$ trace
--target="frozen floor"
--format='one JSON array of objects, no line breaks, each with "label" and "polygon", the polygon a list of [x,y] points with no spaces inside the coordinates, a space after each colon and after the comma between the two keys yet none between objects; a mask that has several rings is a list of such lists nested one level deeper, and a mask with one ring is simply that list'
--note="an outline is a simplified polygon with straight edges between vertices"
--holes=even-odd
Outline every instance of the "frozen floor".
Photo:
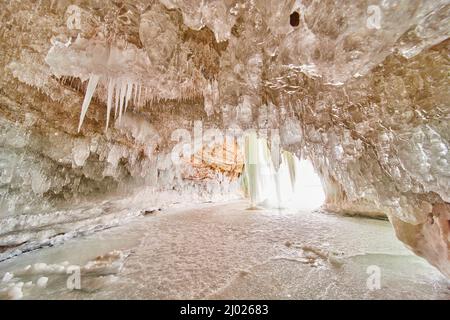
[{"label": "frozen floor", "polygon": [[[450,299],[450,282],[422,259],[413,255],[397,240],[389,223],[385,221],[339,216],[322,212],[264,210],[256,211],[246,210],[247,202],[236,202],[224,204],[208,204],[186,209],[171,209],[136,218],[129,224],[99,232],[86,237],[69,240],[62,245],[40,249],[0,263],[0,290],[5,298],[21,292],[24,299],[420,299]],[[80,269],[81,290],[68,290],[66,269],[68,265],[85,266]],[[368,266],[380,270],[381,289],[372,291],[367,288]],[[37,280],[44,276],[49,279],[45,287],[36,286]],[[6,272],[14,273],[14,278],[5,283],[1,280]],[[93,260],[98,256],[112,252],[117,251],[101,259]]]}]

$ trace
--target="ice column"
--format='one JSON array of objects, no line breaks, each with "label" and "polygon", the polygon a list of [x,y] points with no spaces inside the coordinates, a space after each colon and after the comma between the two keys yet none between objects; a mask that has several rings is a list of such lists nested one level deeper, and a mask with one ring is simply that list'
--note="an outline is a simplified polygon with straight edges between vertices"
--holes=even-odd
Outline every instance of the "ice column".
[{"label": "ice column", "polygon": [[258,189],[258,172],[257,168],[258,154],[258,145],[257,136],[255,132],[251,132],[245,139],[245,161],[246,175],[247,185],[251,203],[252,208],[256,207],[257,201]]}]

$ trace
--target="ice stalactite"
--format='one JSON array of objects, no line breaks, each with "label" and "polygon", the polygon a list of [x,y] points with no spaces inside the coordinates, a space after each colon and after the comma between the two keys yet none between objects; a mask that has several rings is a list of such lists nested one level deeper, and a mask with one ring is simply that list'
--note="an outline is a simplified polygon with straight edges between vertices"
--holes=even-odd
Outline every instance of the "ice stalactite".
[{"label": "ice stalactite", "polygon": [[[323,202],[324,198],[322,188],[317,176],[313,171],[312,166],[308,167],[293,154],[287,151],[282,151],[281,158],[281,162],[278,169],[274,166],[271,156],[271,153],[266,139],[257,137],[256,133],[251,133],[246,137],[245,144],[245,163],[244,188],[251,201],[251,209],[259,206],[273,208],[284,208],[288,207],[303,208],[315,208],[320,206]],[[313,187],[314,194],[308,194],[308,187]],[[309,197],[314,198],[314,201],[310,201]]]},{"label": "ice stalactite", "polygon": [[252,208],[256,207],[257,203],[258,195],[258,175],[257,168],[258,150],[257,137],[256,133],[250,133],[245,140],[245,177],[247,184],[247,190],[250,197],[251,205]]},{"label": "ice stalactite", "polygon": [[[106,125],[105,130],[107,130],[109,126],[112,109],[114,103],[114,117],[119,119],[119,123],[123,115],[127,110],[130,102],[132,102],[135,107],[140,105],[142,90],[142,85],[125,80],[124,79],[118,80],[111,78],[108,82],[107,87],[106,108],[107,106]],[[98,75],[91,75],[90,77],[82,107],[78,131],[80,131],[82,125],[92,97],[101,77]]]},{"label": "ice stalactite", "polygon": [[[110,114],[112,110],[113,102],[115,107],[114,112],[115,119],[118,117],[120,122],[123,114],[127,111],[130,101],[132,101],[135,106],[140,104],[141,85],[124,80],[116,80],[112,78],[108,80],[107,89],[107,95],[106,104],[107,108],[106,123],[105,131],[108,129],[110,120]],[[100,76],[92,74],[90,77],[82,107],[78,131],[80,131],[82,125],[91,100],[100,78]],[[133,88],[134,90],[134,99],[133,96]]]},{"label": "ice stalactite", "polygon": [[281,190],[277,182],[279,170],[275,170],[267,143],[265,139],[257,137],[256,133],[251,133],[246,137],[245,146],[245,177],[247,184],[248,192],[251,202],[251,207],[253,208],[259,205],[266,206],[280,206]]},{"label": "ice stalactite", "polygon": [[295,157],[292,153],[284,151],[282,154],[282,161],[278,170],[274,170],[275,183],[277,192],[277,196],[276,199],[272,199],[272,204],[270,205],[280,208],[289,206],[294,197],[294,190],[296,182],[295,171],[295,163],[293,166],[289,166],[289,159],[292,159],[293,163]]},{"label": "ice stalactite", "polygon": [[258,154],[257,163],[257,168],[259,184],[259,194],[258,196],[260,204],[267,207],[280,207],[280,191],[278,187],[277,180],[277,171],[273,163],[270,150],[268,146],[267,140],[263,138],[259,138],[257,141]]},{"label": "ice stalactite", "polygon": [[204,105],[205,111],[207,114],[209,116],[213,114],[215,106],[217,106],[219,102],[219,94],[218,83],[215,79],[214,81],[208,83],[204,89],[203,88]]},{"label": "ice stalactite", "polygon": [[107,130],[109,125],[111,109],[112,109],[113,97],[115,83],[114,79],[110,79],[108,84],[108,88],[107,93],[108,94],[107,99],[107,115],[106,126],[105,130]]},{"label": "ice stalactite", "polygon": [[132,96],[133,83],[127,83],[127,87],[126,94],[125,103],[124,112],[126,112],[128,107],[129,102]]},{"label": "ice stalactite", "polygon": [[122,80],[121,83],[120,89],[119,108],[119,113],[118,115],[119,123],[121,122],[123,111],[124,105],[124,101],[126,97],[126,92],[127,84],[126,82]]},{"label": "ice stalactite", "polygon": [[120,83],[119,81],[115,81],[114,89],[115,91],[115,103],[114,118],[117,119],[118,115],[119,102],[120,96],[120,91],[119,89]]},{"label": "ice stalactite", "polygon": [[133,89],[134,89],[133,92],[133,103],[135,107],[137,103],[137,97],[139,84],[136,83],[132,85]]},{"label": "ice stalactite", "polygon": [[139,91],[138,93],[137,104],[136,104],[138,111],[141,105],[141,101],[142,89],[142,85],[139,85]]},{"label": "ice stalactite", "polygon": [[299,172],[298,171],[298,159],[295,155],[290,152],[283,151],[285,152],[282,153],[289,171],[292,189],[295,191],[296,183]]},{"label": "ice stalactite", "polygon": [[[114,115],[115,119],[119,118],[119,122],[121,122],[122,116],[127,110],[131,101],[134,106],[139,105],[140,95],[140,89],[141,85],[132,82],[124,79],[118,80],[111,80],[108,85],[107,108],[108,112],[110,112],[112,108],[113,101],[114,99]],[[107,116],[107,128],[109,123],[109,113]]]},{"label": "ice stalactite", "polygon": [[78,128],[78,132],[80,131],[87,111],[96,88],[100,77],[99,75],[91,74],[89,80],[89,81],[84,99],[82,106],[80,117],[79,125]]}]

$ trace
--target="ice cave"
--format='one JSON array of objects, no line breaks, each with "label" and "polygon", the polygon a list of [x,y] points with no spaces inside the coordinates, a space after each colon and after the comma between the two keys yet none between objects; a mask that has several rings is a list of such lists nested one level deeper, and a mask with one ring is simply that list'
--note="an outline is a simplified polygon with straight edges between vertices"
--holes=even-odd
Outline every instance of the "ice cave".
[{"label": "ice cave", "polygon": [[0,2],[0,272],[0,300],[125,299],[239,300],[450,299],[450,0],[4,0]]}]

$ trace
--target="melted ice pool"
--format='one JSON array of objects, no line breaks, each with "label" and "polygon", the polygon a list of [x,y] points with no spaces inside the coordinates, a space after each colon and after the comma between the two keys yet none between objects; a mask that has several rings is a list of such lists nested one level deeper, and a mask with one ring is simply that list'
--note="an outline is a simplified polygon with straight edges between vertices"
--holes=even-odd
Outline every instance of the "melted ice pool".
[{"label": "melted ice pool", "polygon": [[[43,299],[450,299],[450,282],[425,261],[409,252],[396,238],[388,221],[339,216],[324,212],[263,210],[249,212],[244,201],[226,204],[206,205],[188,209],[173,209],[137,218],[129,224],[68,241],[58,246],[40,249],[0,263],[0,297],[4,298]],[[76,290],[78,277],[80,290]],[[1,280],[8,271],[5,281]]]}]

